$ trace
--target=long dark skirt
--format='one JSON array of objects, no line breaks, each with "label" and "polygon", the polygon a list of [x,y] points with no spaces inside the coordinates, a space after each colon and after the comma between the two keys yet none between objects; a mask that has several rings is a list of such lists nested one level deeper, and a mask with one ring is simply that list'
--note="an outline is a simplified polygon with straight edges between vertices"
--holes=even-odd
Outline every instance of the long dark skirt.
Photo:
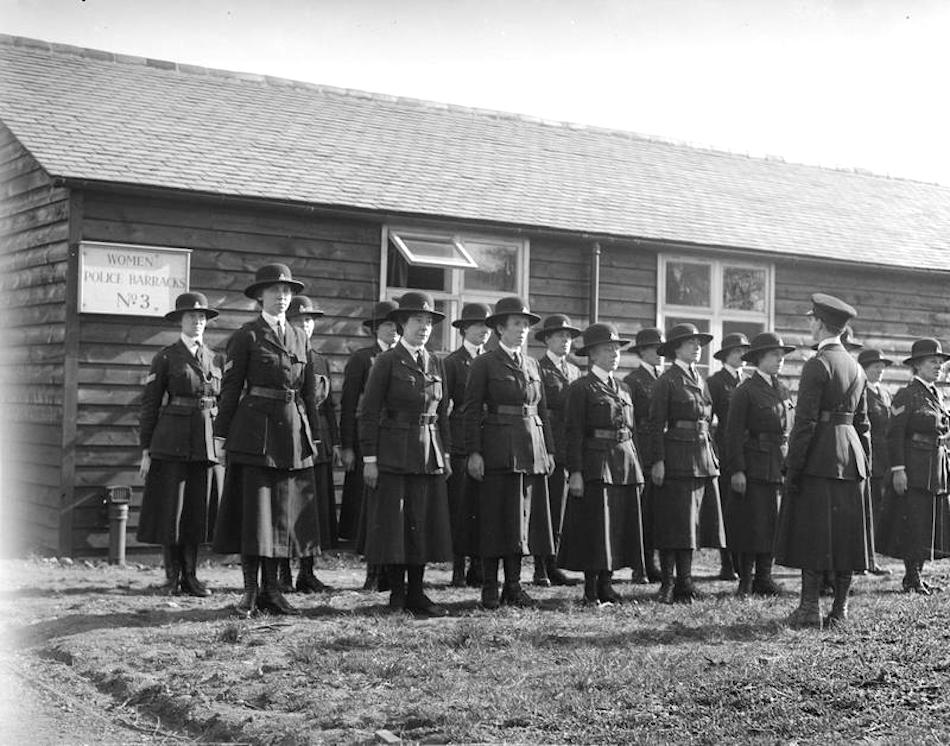
[{"label": "long dark skirt", "polygon": [[441,475],[405,475],[380,472],[376,490],[366,490],[367,516],[366,561],[371,565],[408,564],[417,565],[433,562],[451,561],[453,557],[448,503],[445,477]]},{"label": "long dark skirt", "polygon": [[312,467],[298,470],[286,470],[229,462],[216,526],[213,546],[216,552],[228,554],[236,553],[269,557],[305,557],[320,554],[319,510]]},{"label": "long dark skirt", "polygon": [[666,478],[662,487],[654,486],[653,535],[656,549],[678,549],[725,548],[725,540],[717,477],[695,478]]},{"label": "long dark skirt", "polygon": [[781,502],[781,484],[748,480],[745,494],[737,493],[730,488],[725,499],[724,511],[726,522],[727,543],[729,550],[735,553],[764,554],[771,554],[773,550],[778,516]]},{"label": "long dark skirt", "polygon": [[137,534],[138,542],[166,545],[177,544],[200,544],[211,542],[224,480],[224,468],[209,462],[190,462],[153,459],[146,478]]},{"label": "long dark skirt", "polygon": [[363,493],[363,471],[361,457],[357,451],[357,459],[352,471],[346,472],[342,494],[338,530],[338,535],[341,539],[356,541],[362,509]]},{"label": "long dark skirt", "polygon": [[447,482],[447,486],[452,532],[453,550],[457,556],[477,556],[478,549],[477,530],[477,483],[467,475],[467,456],[451,456],[452,474]]},{"label": "long dark skirt", "polygon": [[656,546],[654,538],[654,519],[655,487],[650,479],[649,473],[649,469],[645,469],[647,482],[644,486],[641,495],[641,507],[643,538],[644,548],[645,552],[652,552]]},{"label": "long dark skirt", "polygon": [[516,472],[488,472],[481,482],[469,482],[478,498],[478,557],[489,558],[517,555],[551,556],[555,554],[550,508],[547,492],[547,477],[543,474],[527,474]]},{"label": "long dark skirt", "polygon": [[[884,497],[889,481],[888,477],[881,476],[871,478],[871,483],[872,524],[874,525],[875,537],[877,537],[878,528],[881,524],[884,507]],[[876,538],[875,544],[879,543]]]},{"label": "long dark skirt", "polygon": [[866,480],[840,480],[804,475],[798,492],[785,495],[780,508],[775,545],[775,559],[778,564],[802,569],[824,571],[851,571],[868,569],[873,561],[874,544],[871,514],[870,483]]},{"label": "long dark skirt", "polygon": [[338,547],[338,525],[336,507],[336,499],[332,463],[319,463],[314,465],[315,482],[318,505],[320,528],[320,546],[325,549]]},{"label": "long dark skirt", "polygon": [[611,485],[598,481],[586,482],[583,497],[568,497],[557,558],[558,566],[569,570],[580,571],[615,570],[628,567],[642,574],[645,566],[642,528],[641,485]]},{"label": "long dark skirt", "polygon": [[899,495],[890,487],[884,499],[882,514],[876,526],[876,536],[877,551],[893,558],[915,561],[950,557],[950,496],[938,495],[911,487],[904,495]]},{"label": "long dark skirt", "polygon": [[548,478],[548,493],[552,523],[552,529],[556,547],[561,534],[568,488],[568,475],[565,467],[560,463],[556,463],[554,471]]}]

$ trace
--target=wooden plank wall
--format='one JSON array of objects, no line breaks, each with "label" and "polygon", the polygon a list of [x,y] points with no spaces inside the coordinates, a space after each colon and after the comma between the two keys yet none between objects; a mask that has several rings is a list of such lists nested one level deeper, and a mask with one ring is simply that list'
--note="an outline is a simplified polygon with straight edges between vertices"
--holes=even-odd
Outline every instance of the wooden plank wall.
[{"label": "wooden plank wall", "polygon": [[18,553],[23,551],[56,552],[62,499],[61,466],[63,451],[63,390],[66,278],[68,243],[69,194],[65,188],[53,186],[51,179],[5,127],[0,126],[0,292],[0,306],[3,318],[4,354],[0,360],[4,406],[3,444],[0,450],[0,507],[4,534],[2,544],[5,550]]},{"label": "wooden plank wall", "polygon": [[[314,336],[315,346],[329,358],[338,402],[342,371],[350,351],[369,343],[360,323],[378,297],[380,227],[374,224],[331,220],[300,211],[256,210],[221,203],[149,199],[88,192],[85,197],[82,239],[191,248],[191,289],[203,292],[222,314],[208,325],[206,343],[222,351],[230,334],[257,314],[256,304],[243,296],[243,289],[252,281],[254,268],[277,260],[289,264],[324,311]],[[139,456],[137,428],[141,390],[150,360],[159,349],[177,339],[177,330],[161,320],[86,314],[80,318],[78,421],[76,464],[77,500],[81,492],[100,491],[107,484],[132,484],[135,488],[133,508],[130,512],[129,547],[135,550],[134,531],[137,524],[141,485],[136,469]],[[98,551],[107,545],[106,523],[94,500],[76,514],[73,543],[76,553]]]}]

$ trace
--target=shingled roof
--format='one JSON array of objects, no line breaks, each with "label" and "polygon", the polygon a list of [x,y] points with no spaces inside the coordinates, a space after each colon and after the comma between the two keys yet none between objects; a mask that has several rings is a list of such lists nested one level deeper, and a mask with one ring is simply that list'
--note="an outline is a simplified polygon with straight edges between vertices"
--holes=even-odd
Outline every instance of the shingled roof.
[{"label": "shingled roof", "polygon": [[750,249],[773,253],[950,271],[950,187],[755,158],[658,141],[632,134],[238,73],[232,73],[0,35],[0,119],[52,176],[380,211],[455,218],[568,231]]}]

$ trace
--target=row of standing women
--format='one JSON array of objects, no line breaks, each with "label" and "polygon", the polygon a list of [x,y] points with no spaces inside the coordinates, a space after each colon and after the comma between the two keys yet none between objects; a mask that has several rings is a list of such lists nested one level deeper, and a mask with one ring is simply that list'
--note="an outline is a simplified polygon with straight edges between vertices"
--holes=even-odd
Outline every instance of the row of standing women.
[{"label": "row of standing women", "polygon": [[[947,455],[944,443],[950,424],[933,381],[946,357],[933,339],[916,342],[910,360],[916,376],[887,409],[874,377],[889,361],[863,354],[872,384],[841,344],[840,333],[856,312],[837,298],[816,293],[809,319],[818,352],[803,368],[793,427],[791,396],[778,377],[784,355],[793,349],[774,334],[727,338],[719,354],[724,370],[705,383],[695,368],[710,337],[689,323],[675,326],[664,340],[659,329],[641,330],[633,347],[641,363],[623,382],[615,377],[621,350],[631,344],[610,324],[593,324],[581,334],[563,314],[549,317],[534,336],[548,347],[539,362],[522,354],[528,332],[540,319],[518,298],[503,298],[494,308],[468,303],[454,324],[464,336],[461,348],[443,361],[425,349],[434,325],[445,319],[425,293],[409,292],[372,318],[373,330],[390,325],[391,339],[353,355],[345,376],[360,375],[359,407],[345,401],[339,435],[329,405],[329,370],[307,343],[316,311],[284,265],[263,266],[245,293],[260,302],[262,313],[230,338],[223,375],[200,343],[204,322],[217,314],[200,294],[184,294],[169,317],[181,321],[182,338],[155,357],[142,402],[142,472],[147,477],[139,539],[165,545],[169,587],[198,595],[210,593],[194,576],[196,548],[214,530],[215,551],[241,554],[245,589],[239,612],[297,613],[282,594],[289,589],[289,557],[301,558],[298,590],[324,590],[313,573],[313,558],[333,537],[332,461],[348,466],[340,533],[353,533],[354,522],[377,588],[389,587],[391,607],[430,617],[448,613],[424,593],[424,568],[429,562],[453,562],[453,585],[480,584],[483,607],[535,605],[520,583],[522,557],[534,555],[535,585],[574,583],[562,570],[583,571],[585,604],[620,603],[611,574],[628,566],[642,582],[660,581],[660,602],[691,601],[699,595],[692,578],[693,551],[705,546],[722,550],[722,576],[739,571],[739,595],[780,593],[771,573],[773,560],[802,570],[802,599],[791,621],[809,625],[822,624],[817,602],[821,573],[832,573],[836,602],[825,623],[844,621],[852,572],[874,567],[872,515],[880,508],[879,546],[906,561],[905,590],[931,591],[920,575],[923,561],[946,548]],[[566,360],[573,339],[591,367],[586,375]],[[363,492],[363,521],[355,520],[350,481]],[[756,368],[741,384],[737,374],[743,360]],[[495,350],[484,350],[491,332],[498,338]],[[673,361],[661,374],[661,356]]]}]

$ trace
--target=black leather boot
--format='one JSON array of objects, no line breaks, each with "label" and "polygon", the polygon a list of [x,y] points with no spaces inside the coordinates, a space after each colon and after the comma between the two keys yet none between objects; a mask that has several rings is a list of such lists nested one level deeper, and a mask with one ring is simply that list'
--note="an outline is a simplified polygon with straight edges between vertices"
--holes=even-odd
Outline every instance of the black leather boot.
[{"label": "black leather boot", "polygon": [[691,603],[695,600],[703,599],[703,594],[698,591],[693,582],[692,573],[693,550],[676,550],[676,570],[677,576],[674,591],[674,600],[685,603]]},{"label": "black leather boot", "polygon": [[283,594],[287,594],[294,593],[293,579],[290,558],[279,558],[277,568],[277,588]]},{"label": "black leather boot", "polygon": [[284,597],[278,586],[278,558],[262,557],[261,562],[263,570],[263,584],[257,599],[257,606],[260,611],[278,615],[300,615],[300,610],[290,604]]},{"label": "black leather boot", "polygon": [[482,606],[487,610],[494,610],[498,608],[500,604],[498,581],[499,558],[481,558],[482,570],[482,575],[483,579],[481,597]]},{"label": "black leather boot", "polygon": [[674,600],[674,581],[675,551],[663,549],[659,550],[661,577],[661,584],[657,596],[657,601],[664,604],[672,604]]},{"label": "black leather boot", "polygon": [[196,597],[208,597],[213,593],[197,579],[196,574],[198,548],[197,545],[183,545],[181,548],[182,568],[181,579],[181,588],[183,592]]},{"label": "black leather boot", "polygon": [[918,563],[918,574],[921,579],[920,581],[922,586],[932,593],[941,592],[944,587],[927,582],[923,577],[923,573],[925,565],[925,560],[920,560]]},{"label": "black leather boot", "polygon": [[584,587],[583,604],[587,606],[599,606],[601,603],[597,593],[598,585],[598,575],[596,571],[585,571],[584,576]]},{"label": "black leather boot", "polygon": [[765,553],[755,554],[755,576],[752,587],[752,591],[755,595],[772,597],[781,595],[784,591],[783,587],[774,580],[772,576],[773,558],[771,554]]},{"label": "black leather boot", "polygon": [[391,611],[406,611],[406,565],[385,565],[390,595],[389,600],[389,607]]},{"label": "black leather boot", "polygon": [[320,581],[314,573],[314,556],[300,558],[300,566],[296,581],[296,590],[302,593],[309,594],[333,591],[332,587]]},{"label": "black leather boot", "polygon": [[260,565],[259,556],[249,555],[241,555],[241,562],[244,593],[242,598],[235,607],[235,611],[241,616],[249,617],[257,610],[258,584],[258,577]]},{"label": "black leather boot", "polygon": [[483,584],[483,564],[480,558],[472,556],[469,560],[468,570],[465,577],[466,585],[469,587],[481,588]]},{"label": "black leather boot", "polygon": [[820,629],[822,625],[820,606],[820,587],[823,579],[820,571],[803,569],[802,573],[800,605],[788,616],[787,623],[793,627],[811,627]]},{"label": "black leather boot", "polygon": [[720,556],[721,564],[719,576],[720,580],[732,581],[738,578],[736,571],[732,553],[727,549],[720,549]]},{"label": "black leather boot", "polygon": [[542,556],[534,556],[534,564],[533,585],[541,587],[549,587],[553,584],[548,576],[546,558]]},{"label": "black leather boot", "polygon": [[622,604],[622,598],[612,586],[612,572],[608,570],[599,571],[597,578],[597,595],[599,600],[603,603],[608,603],[618,605]]},{"label": "black leather boot", "polygon": [[453,568],[450,586],[458,588],[466,586],[465,563],[465,557],[460,555],[456,555],[453,560]]},{"label": "black leather boot", "polygon": [[448,610],[429,599],[424,592],[424,565],[409,565],[407,569],[408,585],[405,606],[406,610],[414,616],[423,618],[444,617],[449,615]]},{"label": "black leather boot", "polygon": [[504,578],[504,585],[500,600],[500,604],[520,608],[532,608],[537,606],[537,602],[524,591],[520,581],[522,562],[522,555],[511,555],[503,558]]},{"label": "black leather boot", "polygon": [[181,545],[165,545],[163,548],[163,565],[165,573],[165,583],[157,587],[157,592],[163,595],[174,595],[178,593],[181,579],[182,568]]},{"label": "black leather boot", "polygon": [[911,592],[926,595],[931,595],[930,589],[923,584],[920,575],[917,562],[912,560],[904,560],[905,574],[902,583],[903,592]]},{"label": "black leather boot", "polygon": [[736,595],[741,598],[745,598],[752,594],[753,590],[753,575],[755,560],[755,556],[748,553],[739,554],[739,566],[738,571],[739,577],[739,581]]},{"label": "black leather boot", "polygon": [[853,576],[852,571],[839,571],[834,573],[834,579],[835,595],[832,610],[824,619],[825,626],[830,627],[839,627],[846,624],[848,620],[849,597]]},{"label": "black leather boot", "polygon": [[645,566],[645,572],[647,580],[651,583],[659,583],[662,579],[662,574],[661,569],[658,565],[656,559],[656,551],[652,548],[644,548]]},{"label": "black leather boot", "polygon": [[566,575],[563,570],[557,567],[555,556],[552,555],[545,558],[545,562],[547,575],[552,586],[572,586],[577,585],[577,580]]}]

